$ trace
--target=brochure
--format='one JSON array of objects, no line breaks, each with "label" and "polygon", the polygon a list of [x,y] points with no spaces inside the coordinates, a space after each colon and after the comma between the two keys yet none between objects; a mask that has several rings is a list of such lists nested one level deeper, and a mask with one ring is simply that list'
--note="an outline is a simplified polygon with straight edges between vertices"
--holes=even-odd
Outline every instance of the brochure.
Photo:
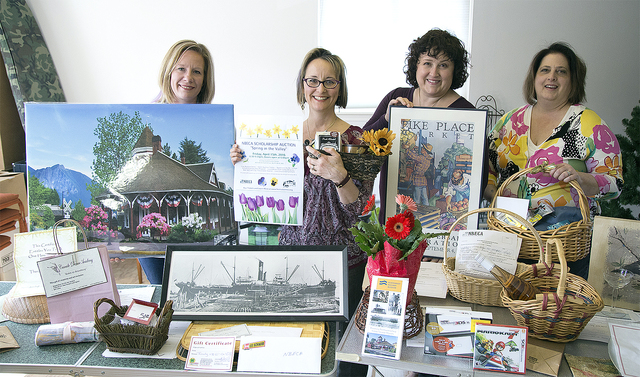
[{"label": "brochure", "polygon": [[393,278],[374,275],[371,284],[371,291],[365,329],[362,353],[372,356],[399,360],[400,356],[404,330],[404,323],[408,285],[408,278]]},{"label": "brochure", "polygon": [[475,348],[473,356],[473,365],[475,369],[525,374],[526,370],[527,328],[520,326],[513,326],[490,324],[485,324],[477,323],[475,331]]},{"label": "brochure", "polygon": [[473,357],[474,332],[478,323],[491,323],[492,319],[492,313],[486,312],[467,311],[441,307],[437,308],[428,306],[425,310],[425,332],[424,353],[433,355],[446,356],[466,357],[469,358]]},{"label": "brochure", "polygon": [[235,220],[256,223],[302,225],[303,208],[304,168],[302,125],[302,119],[285,117],[280,119],[273,117],[257,117],[252,119],[244,116],[236,130],[236,142],[243,151],[243,159],[234,165],[234,198]]}]

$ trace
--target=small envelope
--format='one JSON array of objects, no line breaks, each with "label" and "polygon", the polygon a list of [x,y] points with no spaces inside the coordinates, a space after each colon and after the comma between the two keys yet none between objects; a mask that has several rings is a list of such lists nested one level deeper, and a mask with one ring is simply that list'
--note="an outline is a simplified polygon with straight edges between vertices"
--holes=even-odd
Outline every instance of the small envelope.
[{"label": "small envelope", "polygon": [[0,353],[13,349],[19,348],[20,347],[7,326],[0,326]]},{"label": "small envelope", "polygon": [[526,368],[540,373],[552,376],[557,376],[564,352],[565,344],[545,341],[529,337],[527,349],[527,359]]},{"label": "small envelope", "polygon": [[245,336],[240,339],[240,348],[238,357],[237,370],[242,372],[309,373],[314,373],[319,374],[321,371],[321,338],[314,338],[304,337],[300,338],[284,337]]}]

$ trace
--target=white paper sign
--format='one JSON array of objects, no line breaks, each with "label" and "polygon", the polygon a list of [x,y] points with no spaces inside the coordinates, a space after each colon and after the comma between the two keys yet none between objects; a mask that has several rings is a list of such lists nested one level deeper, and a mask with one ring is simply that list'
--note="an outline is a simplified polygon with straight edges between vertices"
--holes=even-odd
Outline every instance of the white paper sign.
[{"label": "white paper sign", "polygon": [[[17,282],[10,294],[11,297],[26,297],[40,295],[44,295],[45,291],[43,285],[38,269],[37,262],[43,257],[56,254],[56,248],[54,243],[52,230],[39,231],[14,234],[14,258]],[[75,227],[67,227],[56,229],[58,242],[63,252],[71,252],[77,250],[77,239]]]},{"label": "white paper sign", "polygon": [[478,278],[491,279],[495,279],[488,271],[475,260],[475,255],[479,253],[485,256],[494,263],[508,272],[514,274],[517,267],[517,260],[520,248],[521,240],[517,235],[510,233],[491,230],[466,230],[459,233],[458,246],[456,261],[455,272],[466,275]]},{"label": "white paper sign", "polygon": [[100,256],[99,252],[97,248],[89,249],[61,255],[56,257],[43,260],[37,262],[45,291],[46,297],[52,297],[107,282],[106,276]]},{"label": "white paper sign", "polygon": [[257,223],[302,225],[303,208],[304,169],[305,163],[303,153],[303,123],[301,118],[264,116],[251,118],[244,115],[236,128],[236,142],[244,154],[244,158],[234,166],[234,203],[236,220]]},{"label": "white paper sign", "polygon": [[427,297],[446,298],[447,290],[446,278],[442,269],[442,263],[428,262],[421,262],[421,265],[415,287],[418,296]]},{"label": "white paper sign", "polygon": [[233,360],[235,349],[235,337],[212,337],[192,336],[188,354],[185,365],[185,369],[198,370],[221,371],[231,371],[233,366]]},{"label": "white paper sign", "polygon": [[301,337],[303,338],[281,337],[247,336],[241,338],[238,359],[237,370],[240,372],[264,372],[287,373],[312,373],[319,374],[321,371],[321,338]]},{"label": "white paper sign", "polygon": [[408,287],[408,278],[397,278],[383,277],[374,275],[371,284],[371,289],[362,349],[362,353],[371,356],[399,360],[404,330],[404,322],[406,307],[406,299]]}]

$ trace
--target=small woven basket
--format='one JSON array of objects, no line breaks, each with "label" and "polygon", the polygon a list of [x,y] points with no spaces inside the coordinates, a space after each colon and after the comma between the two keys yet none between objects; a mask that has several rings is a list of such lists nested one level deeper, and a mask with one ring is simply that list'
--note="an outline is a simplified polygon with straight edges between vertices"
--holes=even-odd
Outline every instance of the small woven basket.
[{"label": "small woven basket", "polygon": [[[583,218],[578,221],[564,225],[556,229],[543,231],[538,232],[543,241],[556,238],[561,240],[567,261],[572,262],[582,259],[590,253],[591,243],[592,223],[590,217],[589,205],[586,196],[578,183],[575,180],[568,183],[577,191],[579,198],[579,206]],[[519,256],[521,258],[534,260],[538,258],[538,253],[533,234],[530,230],[524,230],[518,227],[507,224],[488,214],[487,223],[489,229],[497,230],[517,234],[522,240]],[[523,175],[533,173],[533,174],[554,169],[553,165],[545,164],[524,169],[514,174],[502,183],[498,189],[491,204],[492,207],[495,207],[497,197],[501,195],[505,189],[509,184]],[[551,259],[555,262],[559,261],[557,254],[553,254]]]},{"label": "small woven basket", "polygon": [[[122,306],[118,307],[111,299],[105,298],[97,300],[94,304],[94,317],[95,321],[94,326],[100,335],[100,338],[107,344],[107,348],[113,352],[130,353],[149,355],[156,353],[162,346],[168,338],[168,331],[173,312],[172,306],[173,300],[167,300],[159,316],[157,323],[153,326],[138,324],[124,325],[120,323],[112,324],[116,314],[122,318],[126,313],[129,306]],[[112,306],[103,317],[98,318],[98,307],[105,302]]]},{"label": "small woven basket", "polygon": [[371,181],[375,179],[380,171],[382,166],[387,160],[388,156],[379,156],[372,154],[364,153],[366,154],[350,153],[339,152],[346,170],[348,171],[352,178],[360,181],[367,180]]},{"label": "small woven basket", "polygon": [[[547,240],[546,263],[533,265],[519,275],[543,292],[542,295],[537,295],[536,299],[526,301],[510,299],[505,293],[501,291],[501,299],[503,303],[509,310],[520,326],[525,326],[529,328],[529,335],[536,338],[556,342],[569,342],[575,340],[593,316],[603,308],[604,304],[600,296],[588,282],[581,277],[568,273],[562,243],[558,238]],[[553,244],[560,259],[560,266],[551,264],[550,249]]]},{"label": "small woven basket", "polygon": [[[504,306],[500,296],[503,289],[502,285],[495,279],[485,279],[473,277],[455,272],[455,257],[447,257],[447,250],[450,233],[445,239],[444,256],[444,261],[442,267],[450,294],[461,301],[489,306]],[[456,225],[468,216],[476,213],[489,212],[504,212],[524,223],[531,229],[533,235],[538,242],[538,260],[542,262],[543,252],[543,243],[535,230],[528,222],[518,215],[510,211],[497,208],[480,208],[468,212],[456,220],[452,225],[450,229],[455,229]],[[529,266],[523,263],[517,263],[515,275],[517,275],[525,271]]]}]

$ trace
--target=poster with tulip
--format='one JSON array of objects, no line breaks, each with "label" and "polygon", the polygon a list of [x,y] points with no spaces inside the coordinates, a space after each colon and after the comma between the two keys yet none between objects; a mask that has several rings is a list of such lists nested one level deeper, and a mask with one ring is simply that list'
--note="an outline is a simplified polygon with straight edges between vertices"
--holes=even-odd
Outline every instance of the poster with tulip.
[{"label": "poster with tulip", "polygon": [[302,125],[303,119],[296,117],[247,116],[241,117],[236,126],[236,143],[243,152],[243,159],[234,165],[234,200],[235,218],[240,221],[255,223],[302,225],[303,205],[304,172]]}]

